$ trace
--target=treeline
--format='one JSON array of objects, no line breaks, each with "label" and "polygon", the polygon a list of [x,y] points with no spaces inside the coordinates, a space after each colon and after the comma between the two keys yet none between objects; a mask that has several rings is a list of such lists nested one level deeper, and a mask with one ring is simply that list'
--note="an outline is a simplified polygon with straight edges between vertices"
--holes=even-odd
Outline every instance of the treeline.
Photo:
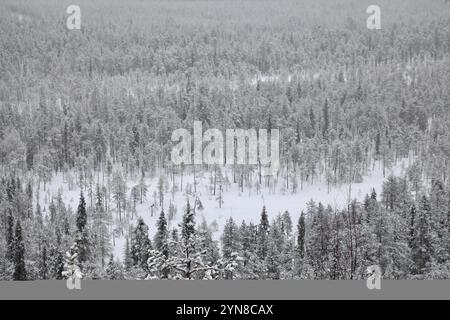
[{"label": "treeline", "polygon": [[145,257],[143,267],[149,274],[148,278],[169,279],[333,279],[367,279],[367,267],[379,264],[385,279],[448,279],[450,274],[450,194],[439,181],[434,182],[429,194],[421,196],[417,200],[412,197],[406,179],[389,178],[384,185],[381,198],[373,191],[362,203],[352,202],[347,210],[337,210],[319,203],[310,202],[306,211],[302,213],[295,226],[288,212],[278,215],[269,223],[268,215],[264,207],[258,224],[234,221],[231,217],[227,222],[222,233],[220,251],[205,226],[194,229],[193,217],[189,205],[186,210],[179,239],[176,230],[171,233],[165,229],[164,214],[161,215],[153,249]]},{"label": "treeline", "polygon": [[109,216],[105,212],[101,190],[97,189],[95,209],[89,210],[82,193],[76,213],[71,213],[59,200],[45,217],[38,207],[35,213],[29,210],[19,211],[15,207],[16,200],[27,195],[16,186],[14,190],[10,180],[8,198],[2,198],[1,204],[8,214],[2,215],[0,244],[0,280],[64,279],[68,270],[79,270],[85,279],[329,279],[365,279],[368,266],[379,265],[385,279],[448,279],[450,275],[450,195],[441,182],[435,181],[427,194],[415,195],[406,179],[390,177],[384,184],[382,195],[377,195],[374,191],[361,203],[353,200],[346,209],[339,210],[323,204],[310,201],[298,221],[293,221],[289,212],[277,215],[271,221],[264,207],[259,223],[227,219],[220,241],[214,240],[210,224],[196,221],[199,204],[186,204],[180,226],[169,227],[166,214],[162,210],[157,221],[157,230],[152,238],[143,219],[139,218],[135,226],[130,225],[121,257],[114,256]]}]

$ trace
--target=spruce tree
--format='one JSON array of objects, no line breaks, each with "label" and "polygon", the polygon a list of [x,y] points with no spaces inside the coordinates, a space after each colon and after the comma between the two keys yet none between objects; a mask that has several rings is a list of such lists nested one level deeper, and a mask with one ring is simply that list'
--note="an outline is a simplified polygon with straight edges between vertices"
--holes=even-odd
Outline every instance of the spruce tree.
[{"label": "spruce tree", "polygon": [[286,238],[290,237],[292,233],[293,225],[291,217],[288,211],[285,211],[282,216],[281,219],[282,219],[281,224],[281,231]]},{"label": "spruce tree", "polygon": [[240,245],[241,249],[240,255],[242,258],[242,264],[243,268],[241,277],[244,279],[257,279],[258,275],[256,274],[257,266],[255,266],[255,261],[258,261],[255,250],[256,246],[255,242],[252,235],[254,226],[252,224],[251,226],[246,224],[243,220],[239,230]]},{"label": "spruce tree", "polygon": [[330,276],[330,280],[337,280],[341,279],[342,275],[341,265],[341,261],[343,250],[343,246],[340,229],[341,229],[341,220],[339,215],[335,214],[333,220],[332,241],[332,252]]},{"label": "spruce tree", "polygon": [[410,212],[409,231],[408,233],[409,239],[408,243],[410,248],[412,248],[414,243],[415,234],[416,220],[416,208],[414,204],[411,208]]},{"label": "spruce tree", "polygon": [[377,199],[377,194],[374,188],[373,188],[371,193],[371,197],[370,197],[371,199],[376,201]]},{"label": "spruce tree", "polygon": [[448,223],[447,218],[448,210],[448,199],[449,195],[447,191],[445,190],[442,182],[438,180],[435,180],[432,186],[430,197],[430,204],[432,213],[431,218],[431,228],[435,236],[433,240],[433,252],[438,264],[445,264],[450,258],[450,254],[444,241],[448,238]]},{"label": "spruce tree", "polygon": [[87,222],[87,216],[85,199],[82,191],[79,198],[80,199],[77,211],[76,221],[77,231],[78,232],[77,239],[77,244],[79,252],[79,256],[78,259],[81,264],[87,261],[89,257],[90,250],[89,246],[89,242],[88,231],[86,226]]},{"label": "spruce tree", "polygon": [[106,272],[106,273],[108,280],[122,280],[124,279],[120,264],[114,260],[114,256],[112,253],[109,258],[109,261],[107,265]]},{"label": "spruce tree", "polygon": [[140,216],[138,220],[137,226],[133,232],[133,235],[131,245],[131,256],[133,260],[133,265],[142,267],[145,271],[147,268],[147,262],[149,254],[149,250],[152,249],[152,245],[150,239],[149,240],[148,227]]},{"label": "spruce tree", "polygon": [[187,202],[187,205],[183,217],[181,234],[182,238],[182,240],[186,245],[190,240],[190,238],[194,235],[195,231],[195,217],[194,212],[191,207],[189,202]]},{"label": "spruce tree", "polygon": [[166,254],[168,254],[167,249],[168,251],[167,245],[168,233],[167,226],[167,222],[165,216],[164,210],[162,210],[158,220],[157,223],[157,231],[155,235],[154,242],[156,250],[160,251],[161,252],[166,251]]},{"label": "spruce tree", "polygon": [[269,227],[268,216],[266,211],[266,207],[264,206],[262,211],[261,216],[260,224],[258,225],[257,236],[257,253],[259,258],[263,261],[264,261],[267,255],[268,247],[268,237]]},{"label": "spruce tree", "polygon": [[263,206],[260,223],[259,225],[260,229],[262,229],[267,232],[269,229],[269,222],[267,213],[266,208],[267,207]]},{"label": "spruce tree", "polygon": [[49,268],[50,272],[50,277],[53,279],[57,280],[61,280],[65,277],[63,277],[64,267],[64,255],[62,251],[58,248],[54,247],[52,247],[49,254],[50,258],[50,264]]},{"label": "spruce tree", "polygon": [[103,195],[99,186],[97,184],[96,193],[96,199],[94,219],[94,228],[96,235],[96,243],[97,251],[101,261],[102,270],[105,265],[105,259],[111,251],[110,237],[108,228],[111,222],[108,218],[107,214],[104,208],[103,201]]},{"label": "spruce tree", "polygon": [[77,280],[75,279],[82,279],[84,275],[81,271],[79,258],[80,252],[79,248],[78,243],[76,240],[75,242],[66,253],[65,257],[64,270],[61,275],[67,279]]},{"label": "spruce tree", "polygon": [[45,280],[49,279],[48,278],[48,262],[47,249],[46,245],[43,245],[40,259],[39,268],[39,275],[40,279]]},{"label": "spruce tree", "polygon": [[14,269],[13,279],[17,281],[22,281],[27,280],[27,275],[25,267],[25,248],[23,239],[22,228],[20,222],[21,221],[17,221],[15,232],[14,245],[14,264],[15,268]]},{"label": "spruce tree", "polygon": [[81,192],[80,197],[80,199],[77,211],[76,224],[78,232],[82,233],[86,227],[87,221],[86,205],[85,200],[83,193],[84,192]]},{"label": "spruce tree", "polygon": [[6,258],[9,262],[13,262],[14,260],[14,219],[11,210],[9,210],[9,213],[7,217],[6,234],[6,246],[7,244]]},{"label": "spruce tree", "polygon": [[305,216],[304,212],[302,212],[297,226],[298,231],[297,240],[297,246],[300,257],[303,259],[305,255],[305,239],[306,229],[305,220]]},{"label": "spruce tree", "polygon": [[240,250],[240,242],[238,228],[231,216],[227,221],[224,227],[223,233],[221,238],[222,244],[222,254],[224,258],[229,259],[234,252],[238,253]]},{"label": "spruce tree", "polygon": [[32,219],[33,217],[33,191],[30,180],[27,185],[26,191],[27,199],[27,217],[28,219]]},{"label": "spruce tree", "polygon": [[312,216],[312,221],[308,238],[307,243],[308,250],[307,251],[309,264],[315,269],[315,275],[316,279],[326,279],[328,267],[329,251],[329,232],[327,218],[327,212],[321,202],[317,207],[312,206],[308,215]]},{"label": "spruce tree", "polygon": [[195,214],[188,202],[183,217],[181,235],[180,251],[178,256],[172,258],[171,265],[178,271],[174,278],[181,279],[186,279],[190,280],[195,279],[204,279],[207,273],[207,271],[212,269],[202,255],[202,251],[200,251],[205,243],[203,235],[196,232],[195,225]]},{"label": "spruce tree", "polygon": [[413,243],[412,254],[412,258],[414,262],[413,273],[418,274],[424,274],[427,270],[428,266],[431,261],[433,253],[431,229],[431,209],[429,201],[427,197],[423,196],[420,202],[419,214],[418,219],[416,225],[415,235]]},{"label": "spruce tree", "polygon": [[264,263],[265,265],[266,273],[263,278],[266,278],[272,280],[279,280],[280,278],[281,273],[280,258],[280,254],[274,241],[269,241],[266,259],[265,259]]}]

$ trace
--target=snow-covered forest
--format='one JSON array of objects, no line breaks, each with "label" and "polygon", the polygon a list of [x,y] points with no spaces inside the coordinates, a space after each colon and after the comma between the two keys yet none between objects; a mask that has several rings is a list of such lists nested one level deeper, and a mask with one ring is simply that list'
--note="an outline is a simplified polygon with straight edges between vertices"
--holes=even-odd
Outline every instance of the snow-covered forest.
[{"label": "snow-covered forest", "polygon": [[[450,279],[450,3],[443,0],[380,0],[382,30],[369,30],[366,25],[368,1],[354,0],[285,0],[151,1],[129,0],[76,0],[81,9],[81,30],[66,29],[68,0],[0,0],[0,280],[63,280],[71,271],[78,270],[84,279],[365,279],[367,267],[379,264],[386,279]],[[280,169],[276,176],[262,176],[259,165],[172,165],[172,131],[181,128],[192,129],[194,121],[201,121],[204,129],[280,129]]]}]

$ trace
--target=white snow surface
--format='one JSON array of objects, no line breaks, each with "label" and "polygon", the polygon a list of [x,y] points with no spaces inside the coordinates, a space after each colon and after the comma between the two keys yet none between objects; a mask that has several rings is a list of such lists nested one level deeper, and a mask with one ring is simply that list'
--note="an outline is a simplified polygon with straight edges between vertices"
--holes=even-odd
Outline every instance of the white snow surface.
[{"label": "white snow surface", "polygon": [[[217,222],[218,229],[212,228],[214,240],[219,240],[226,220],[232,217],[239,226],[244,219],[247,223],[251,222],[258,223],[263,206],[266,206],[270,221],[280,213],[287,211],[290,213],[293,223],[296,224],[302,211],[305,210],[309,201],[321,202],[325,205],[330,205],[335,209],[342,209],[347,206],[349,198],[362,201],[366,195],[374,189],[380,195],[384,179],[391,175],[402,176],[412,161],[411,157],[399,160],[392,168],[387,169],[384,177],[381,163],[377,162],[373,171],[362,179],[362,183],[352,183],[351,188],[351,196],[349,197],[349,184],[333,187],[329,192],[325,181],[317,181],[312,184],[304,184],[302,191],[299,186],[297,193],[285,192],[280,191],[283,181],[279,182],[275,193],[263,187],[258,195],[254,187],[249,193],[247,188],[241,193],[237,184],[233,184],[223,192],[223,204],[220,209],[216,196],[212,195],[209,189],[210,183],[210,173],[196,174],[197,186],[197,196],[203,204],[203,210],[196,210],[196,222],[200,224],[204,218],[208,224]],[[76,182],[74,188],[70,190],[66,175],[59,173],[47,184],[45,192],[42,183],[39,193],[39,202],[44,215],[48,212],[48,207],[52,198],[57,196],[59,191],[62,195],[64,203],[75,212],[79,201],[80,189]],[[181,222],[184,208],[188,197],[192,207],[195,200],[194,196],[187,196],[185,191],[189,183],[193,189],[193,175],[183,177],[183,192],[178,191],[173,195],[171,191],[172,187],[169,179],[169,186],[164,195],[164,210],[167,216],[170,203],[173,203],[177,211],[174,220],[169,223],[170,230]],[[157,192],[158,184],[158,177],[151,179],[147,177],[146,182],[148,189],[147,196],[143,204],[137,204],[137,216],[131,221],[134,226],[138,216],[142,217],[149,228],[149,234],[152,238],[156,230],[156,224],[161,208],[156,208],[152,217],[150,206],[155,203],[154,192]],[[114,256],[118,259],[122,259],[127,235],[126,230],[124,234],[114,239]],[[139,183],[130,179],[127,183],[128,189],[128,199],[132,187]],[[114,201],[111,196],[110,204],[112,215],[116,215]],[[85,192],[86,203],[89,210],[90,204],[90,198]],[[176,184],[180,184],[180,177],[176,176]],[[72,173],[73,177],[77,177],[76,173]]]}]

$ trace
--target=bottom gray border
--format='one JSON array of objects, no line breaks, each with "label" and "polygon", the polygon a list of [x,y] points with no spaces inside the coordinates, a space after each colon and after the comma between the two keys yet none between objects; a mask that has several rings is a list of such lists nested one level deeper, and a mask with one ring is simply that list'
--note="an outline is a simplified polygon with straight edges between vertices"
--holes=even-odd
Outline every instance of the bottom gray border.
[{"label": "bottom gray border", "polygon": [[368,290],[365,281],[315,281],[311,280],[267,281],[225,281],[163,281],[159,280],[141,281],[81,281],[81,290],[69,290],[66,285],[66,281],[1,282],[0,283],[0,300],[17,299],[25,300],[36,299],[51,300],[86,299],[122,299],[129,300],[133,299],[146,300],[300,300],[323,299],[329,300],[340,299],[344,300],[353,299],[361,300],[372,299],[378,300],[383,299],[450,299],[450,281],[408,281],[385,280],[381,282],[381,290]]}]

